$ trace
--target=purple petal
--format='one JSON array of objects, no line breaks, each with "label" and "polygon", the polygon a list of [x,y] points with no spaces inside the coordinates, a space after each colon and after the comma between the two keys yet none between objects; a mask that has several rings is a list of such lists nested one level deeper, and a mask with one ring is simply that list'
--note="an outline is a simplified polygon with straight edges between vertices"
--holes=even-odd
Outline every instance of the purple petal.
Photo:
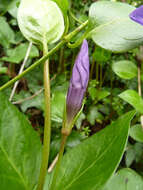
[{"label": "purple petal", "polygon": [[71,81],[72,85],[77,87],[79,84],[79,87],[83,88],[87,87],[89,76],[89,61],[88,48],[88,44],[86,40],[84,40],[81,47],[80,51],[77,57],[73,68]]},{"label": "purple petal", "polygon": [[134,11],[129,14],[131,15],[129,15],[131,19],[140,24],[143,25],[143,5],[141,6],[140,7],[135,9]]},{"label": "purple petal", "polygon": [[70,87],[68,91],[67,102],[66,110],[67,114],[67,118],[68,122],[72,121],[72,120],[79,111],[81,107],[85,91],[85,89],[77,88],[72,87],[71,89]]},{"label": "purple petal", "polygon": [[88,48],[88,44],[86,40],[84,40],[81,47],[80,51],[75,61],[75,63],[73,69],[69,87],[67,95],[66,106],[67,114],[67,118],[69,122],[74,118],[80,109],[82,105],[82,103],[86,89],[88,84],[89,76],[89,61]]}]

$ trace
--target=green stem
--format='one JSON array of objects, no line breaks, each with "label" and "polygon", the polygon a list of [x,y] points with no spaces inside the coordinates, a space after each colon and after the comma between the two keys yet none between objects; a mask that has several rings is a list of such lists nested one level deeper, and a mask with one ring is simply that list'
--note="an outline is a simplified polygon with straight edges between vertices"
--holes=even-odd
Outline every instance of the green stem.
[{"label": "green stem", "polygon": [[35,68],[36,67],[42,63],[44,63],[49,57],[50,56],[54,53],[62,46],[66,43],[70,41],[70,39],[80,32],[81,30],[87,26],[88,22],[88,20],[82,24],[72,32],[67,35],[63,38],[61,42],[60,42],[50,51],[44,56],[32,65],[29,67],[23,72],[22,73],[11,80],[7,82],[7,83],[0,87],[0,91],[1,91],[12,85],[14,83],[20,79]]},{"label": "green stem", "polygon": [[12,85],[14,83],[20,79],[35,68],[36,67],[41,64],[45,62],[49,57],[51,55],[57,51],[65,42],[66,41],[62,41],[50,51],[44,56],[37,61],[33,64],[20,74],[16,76],[16,77],[9,81],[7,83],[0,87],[0,91],[1,91]]},{"label": "green stem", "polygon": [[[49,158],[50,146],[51,129],[50,112],[50,84],[49,67],[49,60],[47,60],[44,64],[44,82],[45,104],[45,115],[44,132],[43,148],[42,157],[42,162],[40,172],[39,180],[37,190],[43,190],[44,182],[45,182],[45,178],[47,171]],[[43,45],[43,50],[45,56],[48,50],[46,41]]]},{"label": "green stem", "polygon": [[67,46],[70,48],[75,48],[79,46],[83,41],[85,39],[88,37],[88,32],[90,31],[86,30],[84,33],[76,42],[72,43],[68,42]]},{"label": "green stem", "polygon": [[50,190],[55,190],[56,182],[59,170],[61,165],[61,161],[62,159],[65,146],[66,142],[68,136],[66,134],[62,134],[62,138],[61,143],[60,150],[57,163],[55,169],[52,181],[50,188]]},{"label": "green stem", "polygon": [[67,41],[65,42],[69,42],[71,38],[75,36],[77,34],[84,28],[87,26],[88,22],[88,20],[83,23],[77,28],[72,32],[65,36],[64,39]]},{"label": "green stem", "polygon": [[[142,97],[142,93],[141,82],[141,61],[138,60],[138,93],[140,97]],[[143,131],[143,115],[141,115],[140,120],[142,129]]]},{"label": "green stem", "polygon": [[139,61],[138,66],[138,92],[139,96],[142,96],[141,83],[141,63]]},{"label": "green stem", "polygon": [[70,10],[69,12],[70,16],[77,22],[80,24],[84,23],[77,18],[76,17]]}]

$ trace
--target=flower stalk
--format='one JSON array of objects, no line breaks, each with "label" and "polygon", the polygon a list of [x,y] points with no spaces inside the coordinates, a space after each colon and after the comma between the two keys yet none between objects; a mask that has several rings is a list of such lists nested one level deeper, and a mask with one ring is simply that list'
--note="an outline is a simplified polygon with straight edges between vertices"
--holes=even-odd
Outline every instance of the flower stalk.
[{"label": "flower stalk", "polygon": [[63,155],[66,142],[68,135],[62,134],[62,137],[60,149],[58,157],[58,161],[57,161],[54,173],[51,186],[50,185],[50,190],[55,190],[56,182],[58,174],[60,168]]},{"label": "flower stalk", "polygon": [[55,190],[56,186],[56,183],[61,164],[62,159],[67,138],[70,134],[76,120],[82,108],[82,104],[85,92],[88,84],[89,76],[89,63],[88,48],[88,44],[86,40],[84,40],[81,47],[80,51],[75,61],[74,68],[73,66],[72,74],[66,100],[66,105],[64,110],[63,125],[61,132],[62,133],[62,137],[60,150],[57,163],[55,168],[52,180],[50,187],[50,190]]},{"label": "flower stalk", "polygon": [[[44,86],[45,106],[45,114],[44,131],[43,149],[42,156],[42,160],[40,172],[39,178],[39,182],[38,185],[37,190],[43,190],[44,183],[45,181],[45,177],[47,173],[48,164],[49,158],[50,146],[51,128],[50,110],[50,84],[49,67],[49,60],[47,60],[44,64]],[[47,45],[46,41],[43,45],[43,52],[45,56],[48,51]]]}]

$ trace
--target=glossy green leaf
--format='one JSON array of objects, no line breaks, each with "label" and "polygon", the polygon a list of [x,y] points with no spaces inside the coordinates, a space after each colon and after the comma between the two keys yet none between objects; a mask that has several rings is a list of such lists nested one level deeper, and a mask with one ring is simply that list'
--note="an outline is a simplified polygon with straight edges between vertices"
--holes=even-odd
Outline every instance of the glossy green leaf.
[{"label": "glossy green leaf", "polygon": [[[18,64],[22,62],[20,61],[23,61],[26,55],[26,54],[28,47],[28,43],[21,43],[20,45],[15,48],[11,49],[8,49],[7,52],[7,57],[2,57],[1,60],[6,61],[12,63],[16,63]],[[30,58],[38,57],[39,56],[39,52],[37,48],[35,48],[37,47],[33,45],[30,52],[29,57]]]},{"label": "glossy green leaf", "polygon": [[129,14],[135,9],[134,7],[125,3],[115,2],[105,1],[101,1],[99,2],[93,3],[90,8],[89,13],[90,24],[93,28],[93,29],[90,34],[90,35],[95,43],[96,43],[103,48],[116,52],[120,52],[129,50],[139,46],[139,45],[143,44],[143,26],[140,25],[136,23],[129,18]]},{"label": "glossy green leaf", "polygon": [[4,17],[0,17],[0,44],[6,48],[10,47],[11,42],[13,45],[15,42],[15,36],[14,32],[11,28],[7,21],[6,22],[6,18]]},{"label": "glossy green leaf", "polygon": [[139,124],[132,126],[130,130],[130,133],[129,133],[131,137],[135,140],[139,142],[142,142],[143,144],[143,130],[140,124]]},{"label": "glossy green leaf", "polygon": [[142,177],[133,170],[129,169],[130,168],[126,168],[121,170],[120,170],[114,175],[116,176],[113,176],[107,184],[102,190],[109,190],[113,189],[118,190],[142,190],[143,188],[143,181]]},{"label": "glossy green leaf", "polygon": [[38,43],[43,44],[43,42],[50,44],[58,41],[61,37],[64,31],[64,19],[62,13],[60,9],[56,3],[50,0],[25,0],[21,0],[21,2],[18,10],[18,14],[17,19],[18,17],[18,23],[21,31],[26,38],[34,43]]},{"label": "glossy green leaf", "polygon": [[[86,190],[93,189],[97,190],[101,188],[107,181],[113,173],[117,167],[120,161],[124,151],[128,136],[128,133],[130,122],[134,115],[134,110],[124,115],[107,127],[86,140],[79,145],[74,148],[66,153],[63,159],[60,171],[57,179],[56,184],[55,190],[76,190],[81,189]],[[44,189],[48,190],[48,187]]]},{"label": "glossy green leaf", "polygon": [[132,105],[137,111],[143,114],[143,99],[139,96],[137,92],[133,90],[127,90],[125,91],[118,96],[123,99],[125,101]]},{"label": "glossy green leaf", "polygon": [[121,60],[123,61],[114,62],[112,66],[113,71],[120,77],[124,79],[131,79],[137,76],[138,71],[137,67],[133,62],[126,60]]},{"label": "glossy green leaf", "polygon": [[0,93],[0,184],[0,190],[33,190],[37,182],[38,177],[40,168],[41,158],[41,144],[40,139],[36,132],[33,129],[26,117],[18,111],[16,107],[11,104],[5,97],[6,96]]}]

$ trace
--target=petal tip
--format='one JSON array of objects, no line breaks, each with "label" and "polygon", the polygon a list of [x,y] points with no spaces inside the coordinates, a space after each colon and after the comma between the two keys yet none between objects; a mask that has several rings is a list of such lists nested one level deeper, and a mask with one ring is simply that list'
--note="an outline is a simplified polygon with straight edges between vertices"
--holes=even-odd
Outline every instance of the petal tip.
[{"label": "petal tip", "polygon": [[130,19],[142,25],[143,25],[143,5],[137,8],[129,14]]}]

